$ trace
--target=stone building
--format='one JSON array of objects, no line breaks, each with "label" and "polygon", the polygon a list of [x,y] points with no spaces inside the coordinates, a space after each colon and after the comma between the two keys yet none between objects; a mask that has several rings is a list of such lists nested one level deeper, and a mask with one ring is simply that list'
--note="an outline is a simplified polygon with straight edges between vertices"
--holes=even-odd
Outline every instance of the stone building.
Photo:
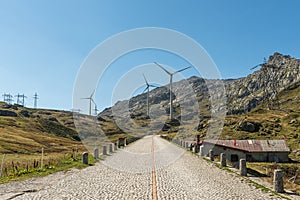
[{"label": "stone building", "polygon": [[208,155],[210,149],[212,149],[215,156],[219,156],[222,152],[226,154],[226,160],[230,162],[235,166],[238,165],[240,159],[244,158],[249,162],[288,162],[289,160],[288,153],[289,155],[290,150],[287,145],[285,140],[205,140],[202,142],[201,155]]}]

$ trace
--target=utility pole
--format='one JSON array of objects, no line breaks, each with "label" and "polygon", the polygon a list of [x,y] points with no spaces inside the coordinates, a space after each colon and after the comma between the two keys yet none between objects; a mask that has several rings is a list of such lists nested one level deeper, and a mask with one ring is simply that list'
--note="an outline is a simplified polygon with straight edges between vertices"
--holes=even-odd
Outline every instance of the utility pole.
[{"label": "utility pole", "polygon": [[5,93],[1,96],[3,96],[3,101],[6,102],[7,102],[7,95],[9,95]]},{"label": "utility pole", "polygon": [[25,98],[27,98],[23,93],[22,98],[22,102],[23,108],[25,105]]},{"label": "utility pole", "polygon": [[34,98],[34,108],[37,108],[37,106],[38,94],[36,92],[33,98]]},{"label": "utility pole", "polygon": [[17,97],[17,104],[20,105],[25,106],[25,98],[28,98],[23,94],[21,95],[18,93],[19,94],[14,96]]},{"label": "utility pole", "polygon": [[10,94],[8,94],[4,93],[3,96],[3,101],[9,104],[12,104],[13,100],[13,96]]},{"label": "utility pole", "polygon": [[19,93],[16,95],[14,96],[17,97],[17,104],[20,105],[20,98],[19,100],[20,97]]}]

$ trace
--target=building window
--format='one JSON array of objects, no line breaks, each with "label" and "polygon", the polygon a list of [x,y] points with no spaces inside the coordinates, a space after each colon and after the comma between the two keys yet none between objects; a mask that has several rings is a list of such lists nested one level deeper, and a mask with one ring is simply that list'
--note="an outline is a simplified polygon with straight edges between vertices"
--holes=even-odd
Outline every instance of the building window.
[{"label": "building window", "polygon": [[238,162],[238,155],[234,154],[232,154],[231,157],[231,162]]}]

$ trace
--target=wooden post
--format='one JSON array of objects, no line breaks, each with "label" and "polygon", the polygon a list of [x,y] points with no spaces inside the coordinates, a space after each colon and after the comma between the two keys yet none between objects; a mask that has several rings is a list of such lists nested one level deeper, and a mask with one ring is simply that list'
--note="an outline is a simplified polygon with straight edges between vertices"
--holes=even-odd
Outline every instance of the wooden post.
[{"label": "wooden post", "polygon": [[281,169],[278,169],[274,171],[274,181],[273,179],[274,184],[274,188],[275,192],[282,193],[284,192],[283,180],[283,176],[282,171]]},{"label": "wooden post", "polygon": [[42,148],[42,152],[41,163],[41,169],[43,169],[43,165],[44,157],[44,148]]},{"label": "wooden post", "polygon": [[114,151],[117,151],[117,143],[114,143]]},{"label": "wooden post", "polygon": [[0,180],[2,178],[3,170],[4,162],[5,158],[5,154],[3,154],[1,166],[0,176]]},{"label": "wooden post", "polygon": [[75,157],[74,155],[75,161],[77,159],[78,147],[77,143],[76,145],[75,152]]}]

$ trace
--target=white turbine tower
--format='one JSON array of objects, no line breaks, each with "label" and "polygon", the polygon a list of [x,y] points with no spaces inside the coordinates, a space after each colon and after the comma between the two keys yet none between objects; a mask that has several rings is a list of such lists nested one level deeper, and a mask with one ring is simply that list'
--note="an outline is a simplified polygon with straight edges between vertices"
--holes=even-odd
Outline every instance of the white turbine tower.
[{"label": "white turbine tower", "polygon": [[149,84],[144,74],[143,75],[146,85],[146,87],[144,91],[143,90],[143,94],[146,90],[147,92],[147,117],[149,117],[149,91],[150,87],[156,87],[156,86]]},{"label": "white turbine tower", "polygon": [[169,92],[170,90],[170,120],[174,119],[173,118],[173,114],[172,107],[173,109],[172,89],[173,75],[175,75],[175,74],[183,71],[189,68],[191,68],[191,66],[181,69],[172,73],[159,64],[155,62],[153,62],[157,65],[167,73],[170,77]]},{"label": "white turbine tower", "polygon": [[96,117],[98,115],[98,111],[99,111],[97,108],[97,106],[95,102],[94,103],[94,107],[95,105],[94,110]]},{"label": "white turbine tower", "polygon": [[89,101],[89,114],[91,117],[92,109],[92,104],[93,102],[96,106],[95,100],[94,102],[93,97],[95,91],[93,91],[91,95],[89,96],[91,97],[83,98],[81,99],[88,99]]}]

